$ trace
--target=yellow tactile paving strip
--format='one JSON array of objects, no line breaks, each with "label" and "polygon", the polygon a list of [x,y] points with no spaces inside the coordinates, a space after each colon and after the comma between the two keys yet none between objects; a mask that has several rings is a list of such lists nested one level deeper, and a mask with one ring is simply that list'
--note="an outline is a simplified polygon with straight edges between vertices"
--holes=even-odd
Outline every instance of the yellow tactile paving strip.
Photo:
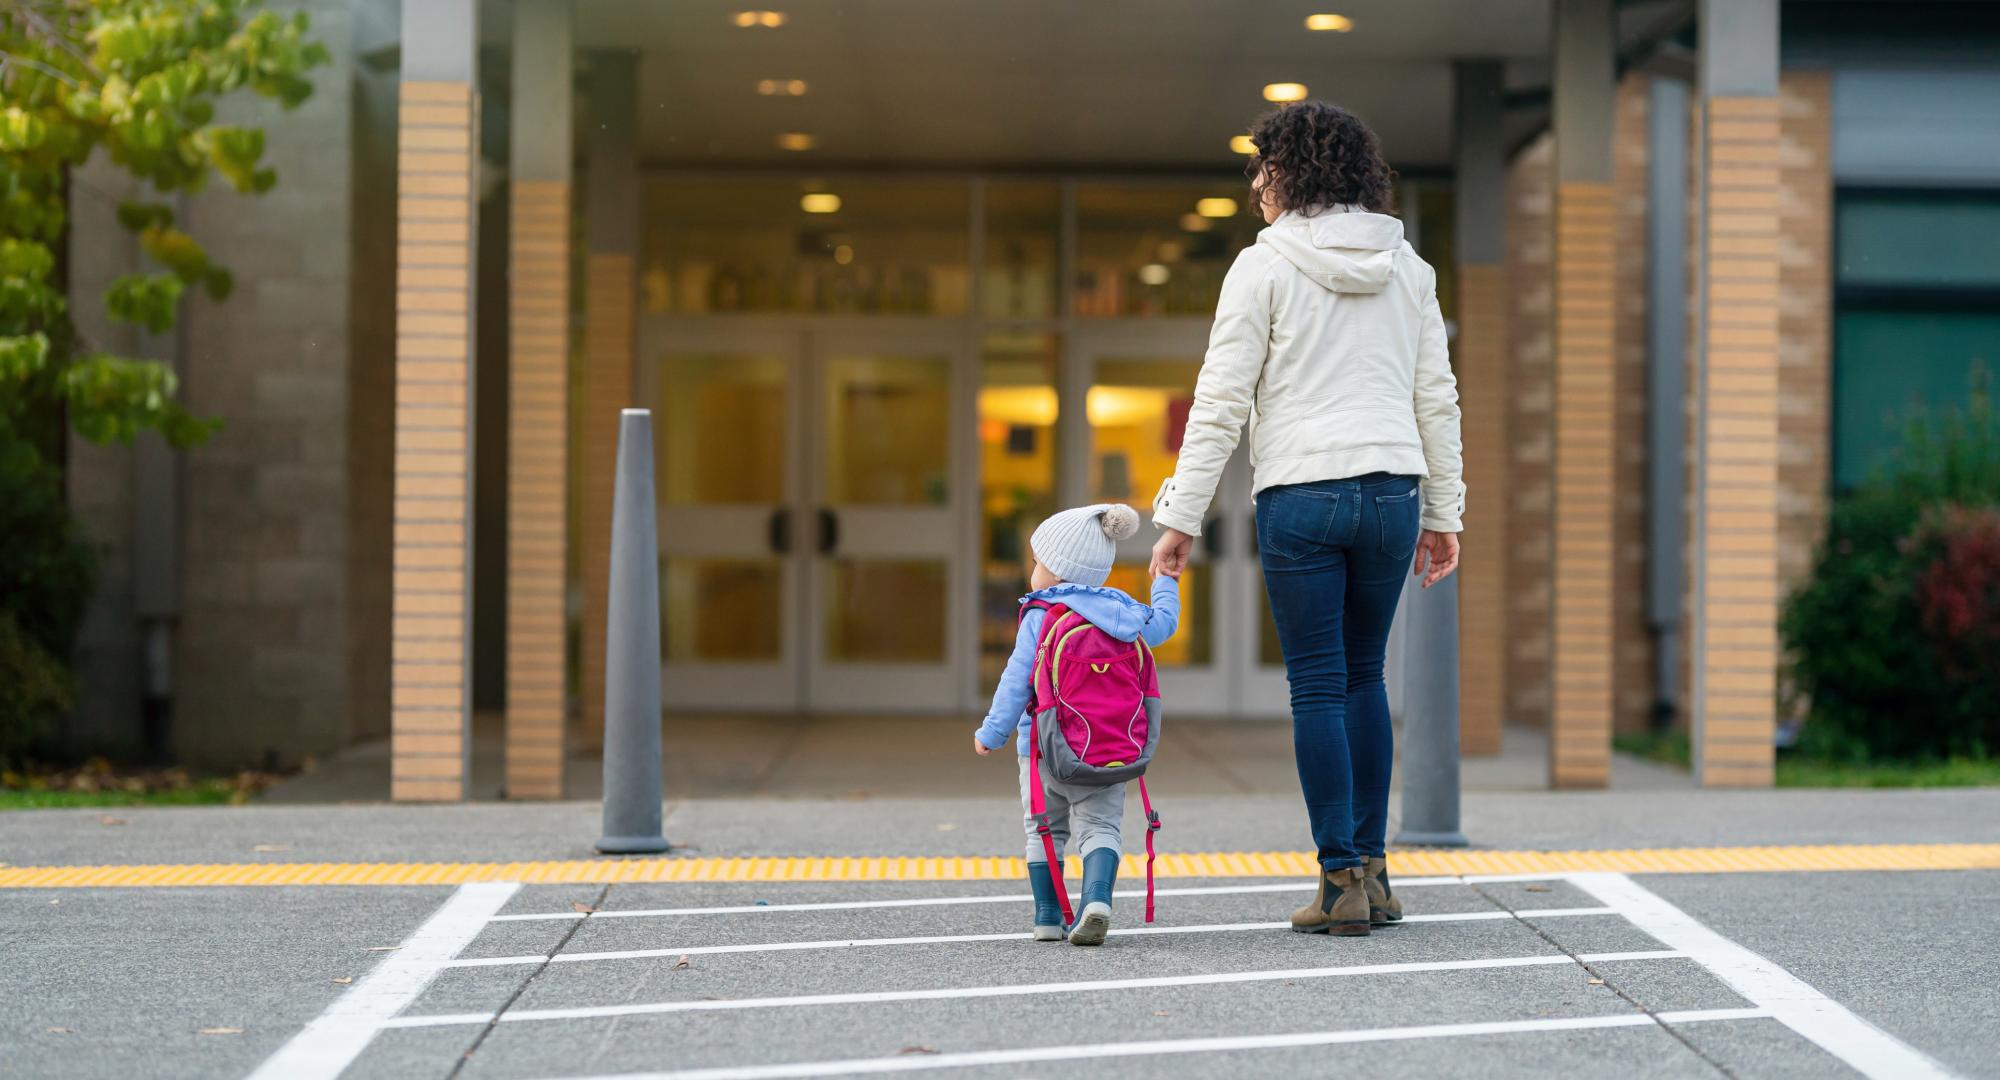
[{"label": "yellow tactile paving strip", "polygon": [[[373,863],[287,863],[0,867],[0,888],[380,885],[402,886],[504,881],[532,884],[822,882],[1016,880],[1024,875],[1023,859],[1003,857],[789,857],[593,859],[511,862]],[[1404,876],[1565,873],[1591,871],[1635,873],[2000,869],[2000,844],[1884,844],[1547,851],[1429,850],[1391,852],[1391,870]],[[1172,878],[1246,878],[1308,876],[1313,872],[1311,856],[1292,852],[1163,853],[1155,866],[1158,876]],[[1128,876],[1143,873],[1144,857],[1127,855],[1122,872]]]}]

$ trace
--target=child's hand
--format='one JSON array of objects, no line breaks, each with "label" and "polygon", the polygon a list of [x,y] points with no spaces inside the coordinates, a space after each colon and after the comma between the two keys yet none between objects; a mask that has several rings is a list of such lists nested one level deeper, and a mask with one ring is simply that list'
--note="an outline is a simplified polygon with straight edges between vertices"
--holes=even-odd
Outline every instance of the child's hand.
[{"label": "child's hand", "polygon": [[975,752],[981,756],[986,756],[991,754],[992,750],[983,745],[975,735],[974,742],[974,746]]}]

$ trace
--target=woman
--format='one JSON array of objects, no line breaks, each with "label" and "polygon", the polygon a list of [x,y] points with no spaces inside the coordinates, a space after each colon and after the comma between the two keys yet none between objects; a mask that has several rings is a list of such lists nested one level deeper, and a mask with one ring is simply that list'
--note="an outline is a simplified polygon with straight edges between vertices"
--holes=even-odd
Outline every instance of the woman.
[{"label": "woman", "polygon": [[1163,484],[1153,510],[1163,534],[1153,552],[1154,573],[1180,573],[1244,423],[1249,423],[1261,562],[1290,682],[1296,757],[1321,871],[1316,900],[1291,916],[1296,932],[1359,935],[1402,917],[1383,862],[1393,745],[1383,674],[1384,647],[1408,565],[1429,587],[1456,569],[1463,502],[1458,405],[1432,269],[1403,241],[1401,221],[1389,216],[1393,178],[1371,130],[1351,113],[1330,104],[1303,101],[1270,114],[1253,131],[1252,192],[1268,226],[1237,259],[1226,277],[1175,474]]}]

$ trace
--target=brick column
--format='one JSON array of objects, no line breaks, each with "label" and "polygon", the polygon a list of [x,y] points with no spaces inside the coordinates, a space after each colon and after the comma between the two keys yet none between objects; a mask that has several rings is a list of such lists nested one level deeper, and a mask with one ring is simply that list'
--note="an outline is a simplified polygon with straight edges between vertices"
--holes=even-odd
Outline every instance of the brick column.
[{"label": "brick column", "polygon": [[509,405],[505,787],[508,798],[561,798],[566,711],[567,468],[571,212],[572,16],[570,0],[516,0],[514,11],[509,280]]},{"label": "brick column", "polygon": [[1455,172],[1458,332],[1453,351],[1461,402],[1466,486],[1465,542],[1462,548],[1460,745],[1464,755],[1488,755],[1500,752],[1507,688],[1506,677],[1509,636],[1506,583],[1508,517],[1506,417],[1510,390],[1506,309],[1509,294],[1505,266],[1505,147],[1502,123],[1503,65],[1497,61],[1460,61],[1455,67]]},{"label": "brick column", "polygon": [[1702,784],[1713,786],[1769,786],[1773,783],[1777,664],[1779,473],[1779,129],[1777,0],[1704,0],[1701,11],[1701,295],[1701,363],[1696,384],[1698,473],[1695,527],[1694,765]]},{"label": "brick column", "polygon": [[583,738],[593,746],[601,745],[603,726],[606,621],[611,520],[620,409],[637,405],[633,400],[638,238],[642,226],[636,148],[636,57],[626,53],[596,53],[591,56],[587,91],[592,125],[585,138],[588,163],[582,399],[578,448],[582,460],[580,558],[585,600],[581,631]]},{"label": "brick column", "polygon": [[391,796],[398,801],[461,800],[466,796],[470,758],[471,459],[477,139],[477,5],[471,0],[434,0],[405,6],[402,21],[403,69],[399,108],[396,393],[391,654]]},{"label": "brick column", "polygon": [[1555,96],[1556,180],[1554,214],[1554,437],[1552,697],[1550,783],[1557,788],[1604,787],[1608,782],[1615,654],[1614,591],[1615,432],[1616,426],[1614,265],[1615,259],[1611,140],[1613,126],[1615,29],[1611,0],[1557,0],[1555,24]]}]

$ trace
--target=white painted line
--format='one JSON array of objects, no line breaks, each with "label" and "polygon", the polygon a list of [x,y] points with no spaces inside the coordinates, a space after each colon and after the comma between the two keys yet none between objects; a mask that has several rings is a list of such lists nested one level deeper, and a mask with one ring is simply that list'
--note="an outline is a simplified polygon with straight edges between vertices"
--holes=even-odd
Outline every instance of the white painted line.
[{"label": "white painted line", "polygon": [[[1558,965],[1575,963],[1568,954],[1425,962],[1413,962],[1088,981],[713,1000],[707,999],[569,1008],[509,1011],[497,1016],[491,1012],[406,1016],[389,1021],[383,1026],[400,1028],[475,1024],[582,1019],[691,1012],[1007,997],[1185,986],[1234,984],[1369,975]],[[1583,955],[1581,963],[1679,958],[1683,954],[1669,949]]]},{"label": "white painted line", "polygon": [[1599,900],[1614,907],[1641,930],[1696,961],[1752,1003],[1767,1010],[1771,1016],[1869,1078],[1903,1080],[1952,1076],[1940,1063],[1867,1022],[1769,960],[1724,937],[1623,874],[1586,872],[1569,875],[1569,880]]},{"label": "white painted line", "polygon": [[[451,962],[446,967],[463,968],[677,957],[681,956],[860,948],[864,947],[1031,941],[1029,933],[1002,933],[838,939],[697,946],[462,959]],[[1110,932],[1113,937],[1286,930],[1290,925],[1285,921],[1120,928]],[[1517,913],[1501,910],[1468,912],[1411,914],[1405,917],[1404,922],[1500,921],[1516,918]],[[1617,914],[1616,909],[1607,907],[1528,909],[1517,914],[1544,918]]]},{"label": "white painted line", "polygon": [[[568,911],[498,915],[491,921],[526,921],[687,916],[700,915],[752,914],[781,912],[884,909],[914,907],[1030,902],[1031,898],[1026,892],[944,897],[923,897],[882,900],[598,911],[590,914]],[[1298,892],[1310,891],[1317,886],[1313,881],[1270,884],[1157,889],[1155,896],[1163,897]],[[1536,881],[1557,880],[1565,876],[1559,873],[1528,875],[1445,876],[1398,879],[1393,882],[1395,889],[1494,881]],[[1144,890],[1119,890],[1113,895],[1122,898],[1143,898]]]},{"label": "white painted line", "polygon": [[395,951],[391,952],[257,1069],[249,1080],[333,1080],[357,1058],[382,1027],[421,994],[438,972],[481,932],[487,922],[521,887],[514,883],[475,883],[462,886]]},{"label": "white painted line", "polygon": [[[1646,1014],[1618,1014],[1606,1016],[1466,1023],[1336,1031],[1092,1044],[756,1066],[740,1066],[575,1078],[579,1080],[787,1080],[868,1073],[925,1071],[972,1067],[1146,1056],[1233,1052],[1379,1042],[1652,1026],[1656,1018]],[[1659,1019],[1679,1024],[1756,1019],[1769,1015],[1762,1009],[1715,1009],[1659,1014]]]}]

